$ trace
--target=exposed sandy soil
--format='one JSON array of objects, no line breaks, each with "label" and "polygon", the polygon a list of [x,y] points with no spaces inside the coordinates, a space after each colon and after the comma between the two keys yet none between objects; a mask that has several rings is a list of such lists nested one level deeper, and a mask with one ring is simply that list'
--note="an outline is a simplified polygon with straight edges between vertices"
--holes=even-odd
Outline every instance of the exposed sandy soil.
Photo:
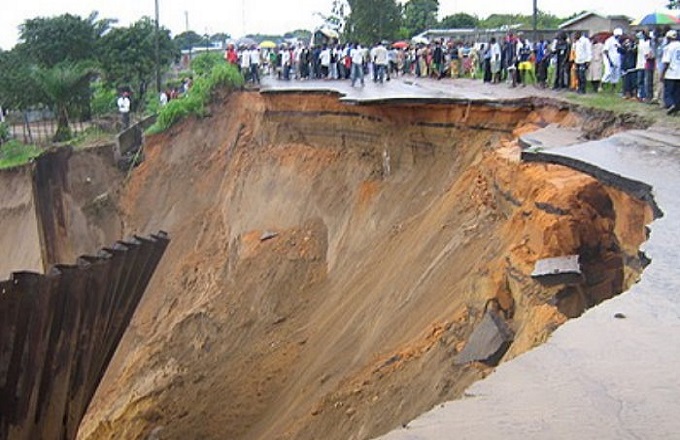
[{"label": "exposed sandy soil", "polygon": [[[453,363],[489,301],[506,316],[517,337],[503,360],[510,359],[544,341],[557,326],[583,309],[624,290],[642,271],[638,251],[652,212],[646,204],[574,171],[556,166],[519,163],[518,133],[554,123],[578,126],[594,123],[565,109],[466,105],[344,105],[334,95],[260,94],[246,92],[229,95],[203,120],[185,122],[148,142],[145,161],[121,190],[117,205],[126,234],[164,229],[173,238],[79,433],[82,439],[222,439],[368,439],[403,424],[441,402],[461,396],[467,386],[494,370],[482,363],[458,366]],[[544,287],[529,276],[537,259],[581,253],[585,280],[578,286]]]},{"label": "exposed sandy soil", "polygon": [[[0,224],[2,228],[0,235],[0,247],[3,251],[0,257],[0,279],[8,279],[11,272],[23,270],[35,271],[39,272],[43,270],[41,252],[32,188],[31,169],[26,167],[0,171],[0,181],[2,185],[2,191],[0,191]],[[21,241],[16,237],[22,237]]]}]

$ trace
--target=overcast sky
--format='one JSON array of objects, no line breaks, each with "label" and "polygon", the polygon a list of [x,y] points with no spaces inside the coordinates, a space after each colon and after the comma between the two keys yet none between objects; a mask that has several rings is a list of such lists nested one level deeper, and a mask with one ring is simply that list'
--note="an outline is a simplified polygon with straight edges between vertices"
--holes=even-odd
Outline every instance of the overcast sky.
[{"label": "overcast sky", "polygon": [[[170,29],[174,35],[185,31],[188,17],[188,28],[200,34],[225,32],[237,37],[250,33],[281,33],[300,28],[310,29],[320,24],[321,20],[316,13],[328,13],[333,0],[294,0],[290,2],[281,0],[159,0],[160,20],[161,25]],[[87,17],[93,11],[99,11],[99,18],[117,18],[120,25],[128,25],[143,16],[153,17],[155,13],[155,0],[17,0],[5,0],[6,4],[0,13],[0,48],[7,50],[12,48],[18,40],[18,26],[27,19],[60,15],[66,13]],[[538,0],[538,8],[562,17],[583,10],[591,10],[604,14],[623,14],[635,18],[651,12],[664,10],[665,0]],[[476,14],[482,18],[492,13],[517,13],[530,14],[532,10],[532,0],[440,0],[440,16],[461,12]]]}]

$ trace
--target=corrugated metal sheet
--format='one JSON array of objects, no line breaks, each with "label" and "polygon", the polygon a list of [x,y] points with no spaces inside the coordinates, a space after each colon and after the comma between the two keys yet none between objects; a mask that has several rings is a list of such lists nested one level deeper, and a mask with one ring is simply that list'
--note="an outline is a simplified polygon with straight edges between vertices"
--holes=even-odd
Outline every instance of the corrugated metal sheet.
[{"label": "corrugated metal sheet", "polygon": [[169,242],[167,234],[161,232],[146,238],[137,236],[104,249],[95,256],[81,256],[75,265],[56,265],[45,275],[28,272],[13,273],[11,280],[0,282],[0,439],[74,439],[81,420],[128,324]]}]

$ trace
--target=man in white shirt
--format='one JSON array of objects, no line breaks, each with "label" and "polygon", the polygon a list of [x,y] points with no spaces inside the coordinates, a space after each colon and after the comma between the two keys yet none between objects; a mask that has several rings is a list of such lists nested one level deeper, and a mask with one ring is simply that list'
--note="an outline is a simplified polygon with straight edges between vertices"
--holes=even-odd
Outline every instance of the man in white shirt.
[{"label": "man in white shirt", "polygon": [[386,70],[388,65],[388,53],[386,48],[382,43],[378,43],[374,50],[373,55],[374,69],[377,69],[376,74],[375,81],[382,83],[384,82]]},{"label": "man in white shirt", "polygon": [[240,62],[239,66],[242,74],[245,80],[248,81],[251,75],[250,70],[250,60],[251,62],[250,52],[247,48],[243,47],[239,52]]},{"label": "man in white shirt", "polygon": [[117,100],[117,104],[120,115],[121,113],[121,118],[123,129],[128,129],[130,124],[130,111],[131,103],[129,97],[129,92],[125,91],[121,95]]},{"label": "man in white shirt", "polygon": [[250,61],[250,66],[251,78],[254,84],[260,84],[260,77],[259,73],[260,61],[260,53],[259,48],[253,45],[249,51]]},{"label": "man in white shirt", "polygon": [[586,73],[592,60],[592,45],[590,39],[585,36],[580,30],[575,33],[574,54],[574,62],[576,66],[578,83],[578,94],[586,94]]},{"label": "man in white shirt", "polygon": [[281,48],[281,66],[283,74],[283,80],[290,80],[290,73],[292,61],[291,58],[291,51],[287,47],[283,46]]},{"label": "man in white shirt", "polygon": [[353,88],[357,79],[359,79],[363,88],[364,84],[363,64],[364,56],[364,51],[360,45],[356,43],[350,51],[351,65],[351,84]]},{"label": "man in white shirt", "polygon": [[495,37],[492,37],[490,41],[490,62],[492,77],[492,83],[500,83],[501,59],[501,45],[497,42]]},{"label": "man in white shirt", "polygon": [[670,30],[665,34],[669,42],[663,51],[661,77],[664,83],[665,96],[671,102],[666,102],[667,108],[667,114],[672,115],[676,114],[680,109],[680,43],[677,38],[677,32],[674,30]]},{"label": "man in white shirt", "polygon": [[320,58],[321,72],[322,78],[328,79],[330,70],[331,58],[331,50],[326,46],[324,46],[320,54]]},{"label": "man in white shirt", "polygon": [[613,92],[621,77],[621,57],[618,51],[620,44],[619,39],[623,33],[621,28],[615,28],[612,35],[605,41],[603,49],[604,69],[604,74],[602,80],[602,84],[610,84]]},{"label": "man in white shirt", "polygon": [[640,101],[646,101],[652,96],[648,96],[648,87],[645,81],[646,68],[649,60],[653,58],[652,53],[651,41],[644,30],[637,33],[638,41],[638,47],[636,67],[637,74],[638,96],[637,96]]}]

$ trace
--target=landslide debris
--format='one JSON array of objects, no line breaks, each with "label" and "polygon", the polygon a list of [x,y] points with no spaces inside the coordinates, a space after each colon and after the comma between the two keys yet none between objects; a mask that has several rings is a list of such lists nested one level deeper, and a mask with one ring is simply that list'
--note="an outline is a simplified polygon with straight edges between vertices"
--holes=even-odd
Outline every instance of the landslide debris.
[{"label": "landslide debris", "polygon": [[[468,385],[494,371],[483,361],[456,365],[453,358],[464,349],[475,327],[490,309],[503,318],[515,336],[501,360],[506,361],[540,344],[565,320],[624,290],[637,279],[645,262],[638,250],[653,213],[645,203],[582,174],[560,166],[520,163],[517,134],[555,122],[578,127],[583,117],[565,109],[519,105],[445,104],[344,105],[332,94],[262,94],[245,92],[230,94],[206,119],[187,121],[148,141],[145,162],[134,172],[118,197],[126,233],[162,228],[174,237],[81,429],[80,439],[198,438],[271,439],[370,438],[400,426],[437,404],[460,396]],[[576,284],[545,286],[530,276],[539,258],[579,254],[583,276]]]}]

